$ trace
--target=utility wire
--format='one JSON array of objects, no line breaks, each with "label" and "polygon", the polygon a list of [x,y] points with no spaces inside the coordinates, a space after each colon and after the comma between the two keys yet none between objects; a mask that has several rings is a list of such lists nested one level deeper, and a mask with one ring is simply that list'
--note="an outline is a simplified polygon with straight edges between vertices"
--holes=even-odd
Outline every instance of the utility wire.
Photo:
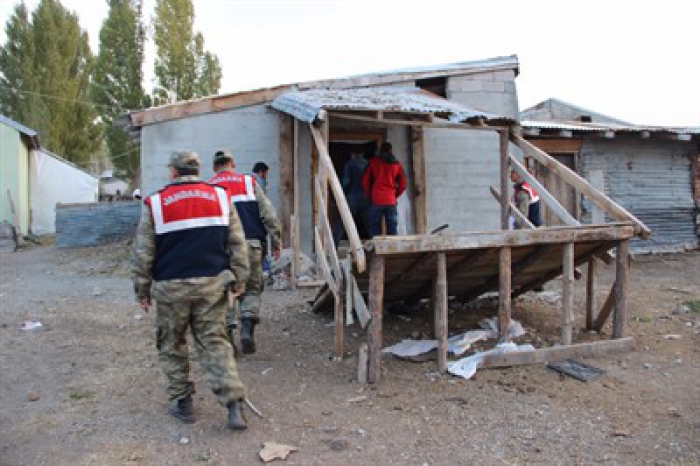
[{"label": "utility wire", "polygon": [[131,111],[120,106],[114,106],[99,104],[92,102],[67,98],[45,94],[32,91],[23,90],[18,88],[7,86],[0,85],[0,89],[1,88],[7,89],[16,92],[25,94],[34,95],[45,98],[50,99],[80,104],[97,108],[98,107],[107,108],[112,110],[116,110],[124,112]]}]

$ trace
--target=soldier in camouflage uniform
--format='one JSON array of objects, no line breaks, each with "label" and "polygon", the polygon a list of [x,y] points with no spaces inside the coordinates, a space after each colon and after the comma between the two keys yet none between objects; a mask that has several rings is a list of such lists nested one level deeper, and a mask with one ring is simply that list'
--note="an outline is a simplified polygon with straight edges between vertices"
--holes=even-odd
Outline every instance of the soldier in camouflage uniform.
[{"label": "soldier in camouflage uniform", "polygon": [[[232,153],[228,148],[216,151],[213,162],[213,168],[216,174],[210,183],[225,187],[240,217],[248,244],[250,267],[250,276],[240,300],[241,322],[240,338],[243,353],[255,353],[254,328],[259,321],[260,298],[263,288],[262,263],[265,255],[264,246],[268,234],[270,234],[273,257],[279,260],[281,227],[273,206],[256,180],[254,176],[241,174],[234,171],[235,163]],[[234,321],[230,314],[227,322],[230,328]]]},{"label": "soldier in camouflage uniform", "polygon": [[229,409],[228,428],[244,430],[247,426],[240,410],[247,391],[239,378],[231,346],[226,334],[224,321],[227,307],[227,292],[230,287],[242,288],[250,273],[244,233],[236,210],[230,208],[229,199],[224,189],[206,183],[198,178],[200,162],[195,152],[176,152],[171,157],[169,165],[172,183],[145,199],[141,220],[134,243],[132,273],[137,299],[146,312],[154,299],[156,303],[157,346],[161,363],[168,380],[167,390],[171,402],[169,413],[185,422],[195,422],[192,401],[194,386],[189,377],[189,363],[186,330],[190,327],[206,380],[220,403]]}]

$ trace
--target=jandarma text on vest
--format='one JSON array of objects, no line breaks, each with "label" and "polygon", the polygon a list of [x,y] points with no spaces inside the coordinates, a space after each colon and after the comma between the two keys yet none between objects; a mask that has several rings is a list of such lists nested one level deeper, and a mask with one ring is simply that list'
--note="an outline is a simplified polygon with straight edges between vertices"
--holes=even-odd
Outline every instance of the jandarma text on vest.
[{"label": "jandarma text on vest", "polygon": [[197,189],[192,190],[186,190],[180,191],[171,195],[167,196],[163,202],[164,206],[167,206],[183,199],[199,197],[211,201],[215,201],[216,199],[215,195],[210,192],[204,192]]}]

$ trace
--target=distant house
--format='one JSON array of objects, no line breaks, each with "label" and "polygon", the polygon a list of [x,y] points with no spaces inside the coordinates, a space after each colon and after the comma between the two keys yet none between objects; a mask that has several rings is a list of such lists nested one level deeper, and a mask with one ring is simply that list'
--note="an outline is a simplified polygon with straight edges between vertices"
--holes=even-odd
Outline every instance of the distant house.
[{"label": "distant house", "polygon": [[[649,126],[633,124],[556,99],[549,99],[521,112],[520,117],[525,138],[594,184],[602,184],[605,193],[646,224],[653,232],[649,241],[632,243],[634,249],[653,251],[680,250],[697,247],[700,230],[698,211],[700,204],[700,127],[688,128]],[[575,195],[543,166],[536,164],[536,174],[553,194],[563,202],[572,215],[587,221],[590,217],[590,205]],[[549,223],[553,222],[552,215],[548,214]]]},{"label": "distant house", "polygon": [[[87,203],[96,201],[98,193],[98,178],[41,147],[39,141],[37,132],[0,114],[0,222],[6,221],[15,225],[15,216],[20,221],[18,226],[21,234],[33,233],[39,235],[55,232],[55,207],[57,203]],[[11,197],[16,214],[13,215],[10,204]]]}]

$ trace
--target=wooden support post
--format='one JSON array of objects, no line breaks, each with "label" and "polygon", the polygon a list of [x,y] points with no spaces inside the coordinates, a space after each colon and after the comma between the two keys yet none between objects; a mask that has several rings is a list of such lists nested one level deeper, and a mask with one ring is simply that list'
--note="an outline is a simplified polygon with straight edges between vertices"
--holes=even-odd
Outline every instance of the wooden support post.
[{"label": "wooden support post", "polygon": [[371,314],[368,335],[369,358],[368,373],[368,381],[371,383],[377,383],[380,378],[381,370],[382,326],[385,270],[384,257],[375,255],[371,261],[369,279],[369,306]]},{"label": "wooden support post", "polygon": [[351,325],[354,323],[353,310],[353,292],[352,283],[353,279],[352,272],[352,265],[350,256],[342,260],[342,265],[345,287],[344,286],[345,304],[345,311],[346,325]]},{"label": "wooden support post", "polygon": [[334,306],[335,328],[335,355],[334,360],[338,361],[342,360],[344,351],[344,302],[342,292],[334,294]]},{"label": "wooden support post", "polygon": [[297,288],[297,279],[298,263],[296,259],[297,253],[296,249],[298,246],[296,228],[296,216],[291,214],[290,221],[291,228],[290,231],[290,240],[292,251],[292,259],[290,262],[290,277],[291,287],[294,292]]},{"label": "wooden support post", "polygon": [[612,337],[616,339],[624,337],[624,327],[626,308],[626,297],[628,285],[629,259],[629,241],[625,240],[620,243],[617,248],[616,261],[615,307],[613,318],[613,332]]},{"label": "wooden support post", "polygon": [[294,192],[295,187],[294,182],[294,161],[293,122],[294,118],[284,113],[280,113],[279,118],[280,135],[279,138],[279,184],[280,206],[280,216],[282,235],[282,243],[284,247],[290,247],[291,243],[291,230],[290,217],[294,208],[293,202],[295,197]]},{"label": "wooden support post", "polygon": [[594,327],[594,323],[596,318],[597,304],[596,300],[597,286],[596,276],[597,266],[597,260],[594,256],[588,263],[587,283],[586,292],[586,329],[591,331]]},{"label": "wooden support post", "polygon": [[564,245],[562,277],[562,345],[572,345],[573,316],[574,286],[574,243],[568,243]]},{"label": "wooden support post", "polygon": [[600,333],[607,320],[611,313],[614,306],[615,300],[615,294],[617,287],[616,281],[612,287],[609,293],[603,306],[597,316],[594,323],[593,329]]},{"label": "wooden support post", "polygon": [[296,289],[297,278],[297,274],[299,270],[300,262],[300,223],[301,219],[300,204],[300,189],[301,191],[300,174],[299,147],[299,125],[298,121],[295,117],[293,120],[293,179],[294,186],[293,193],[293,205],[294,219],[292,222],[293,235],[292,248],[292,261],[294,273],[292,279],[293,289]]},{"label": "wooden support post", "polygon": [[434,289],[434,300],[433,304],[435,337],[437,341],[437,351],[438,369],[440,373],[447,373],[447,357],[448,343],[447,339],[448,331],[448,293],[447,276],[446,257],[445,253],[436,253],[437,259],[436,263],[437,267]]},{"label": "wooden support post", "polygon": [[358,382],[362,384],[367,384],[368,356],[368,346],[366,343],[362,343],[359,348],[358,355]]},{"label": "wooden support post", "polygon": [[511,248],[505,247],[500,249],[499,254],[499,297],[498,324],[499,342],[508,342],[510,338],[509,334],[511,319]]},{"label": "wooden support post", "polygon": [[414,194],[414,209],[416,233],[421,235],[427,233],[427,194],[426,175],[425,152],[424,130],[420,127],[411,127],[412,155]]},{"label": "wooden support post", "polygon": [[509,196],[510,166],[509,162],[510,160],[508,147],[509,141],[509,130],[504,130],[499,132],[500,140],[500,182],[501,204],[501,229],[506,230],[509,228]]}]

